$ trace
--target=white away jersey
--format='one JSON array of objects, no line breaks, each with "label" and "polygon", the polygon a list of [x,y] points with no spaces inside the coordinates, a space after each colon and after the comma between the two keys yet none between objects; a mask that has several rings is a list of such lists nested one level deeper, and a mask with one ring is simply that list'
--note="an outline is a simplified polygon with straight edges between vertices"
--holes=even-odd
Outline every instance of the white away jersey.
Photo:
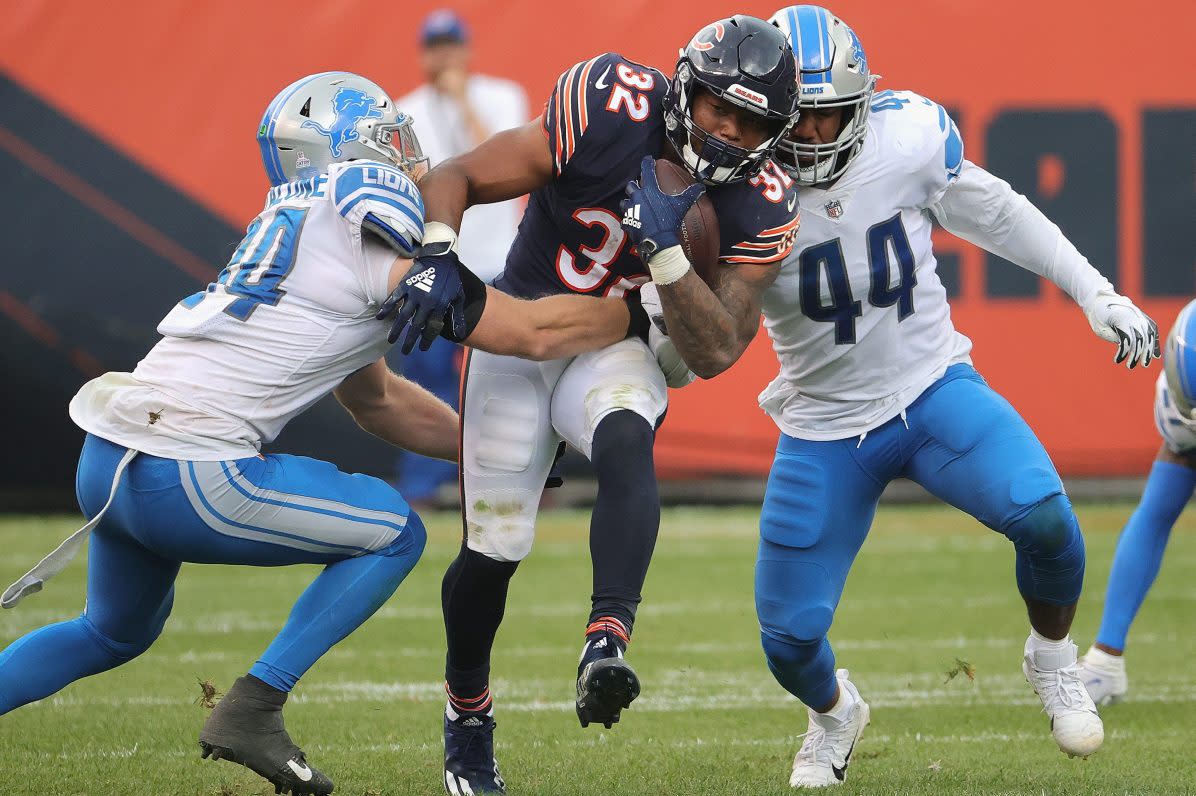
[{"label": "white away jersey", "polygon": [[422,238],[423,203],[413,182],[398,168],[367,160],[333,165],[327,174],[275,187],[217,281],[179,303],[157,327],[163,338],[130,373],[108,373],[86,384],[70,403],[71,418],[83,429],[130,448],[170,459],[223,460],[255,455],[262,442],[273,441],[289,421],[335,388],[346,376],[380,358],[387,349],[387,324],[373,318],[379,304],[386,298],[390,267],[398,253],[412,255]]},{"label": "white away jersey", "polygon": [[841,439],[865,433],[899,414],[952,364],[970,361],[971,342],[953,328],[944,288],[938,276],[931,244],[931,218],[927,209],[940,199],[963,166],[963,145],[957,129],[942,107],[912,92],[884,91],[873,98],[864,147],[842,177],[828,188],[804,188],[799,192],[801,223],[793,250],[763,300],[764,323],[780,362],[780,374],[760,395],[761,405],[787,435],[810,440]]},{"label": "white away jersey", "polygon": [[1156,427],[1168,449],[1173,453],[1179,455],[1190,454],[1196,451],[1196,423],[1183,417],[1171,398],[1167,384],[1165,372],[1160,372],[1156,384],[1156,395],[1154,407],[1154,415]]}]

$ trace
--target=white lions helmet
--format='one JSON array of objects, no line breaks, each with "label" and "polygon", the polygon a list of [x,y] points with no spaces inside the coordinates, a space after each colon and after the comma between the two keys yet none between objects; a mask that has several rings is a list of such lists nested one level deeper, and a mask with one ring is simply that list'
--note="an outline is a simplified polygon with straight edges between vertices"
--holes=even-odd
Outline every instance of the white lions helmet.
[{"label": "white lions helmet", "polygon": [[265,111],[257,135],[266,172],[273,186],[315,176],[327,170],[331,164],[356,159],[378,160],[396,165],[416,178],[427,162],[413,127],[412,117],[399,111],[384,90],[370,80],[349,72],[325,72],[302,78],[279,93]]},{"label": "white lions helmet", "polygon": [[1196,345],[1196,300],[1186,305],[1181,311],[1167,338],[1163,356],[1166,381],[1169,393],[1181,415],[1190,422],[1196,422]]},{"label": "white lions helmet", "polygon": [[797,5],[780,9],[768,20],[788,36],[797,61],[799,92],[798,103],[799,113],[815,108],[843,107],[848,109],[841,132],[835,141],[824,144],[805,144],[792,140],[792,133],[779,143],[775,157],[798,184],[809,185],[825,183],[839,177],[862,148],[871,99],[878,77],[871,75],[862,43],[852,29],[825,8],[811,5]]}]

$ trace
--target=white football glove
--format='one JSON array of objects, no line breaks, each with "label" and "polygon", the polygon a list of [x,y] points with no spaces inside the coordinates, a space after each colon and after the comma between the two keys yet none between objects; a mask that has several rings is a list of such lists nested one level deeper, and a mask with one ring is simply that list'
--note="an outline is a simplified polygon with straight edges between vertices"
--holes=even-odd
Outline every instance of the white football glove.
[{"label": "white football glove", "polygon": [[662,306],[657,286],[650,281],[640,288],[641,305],[647,314],[650,321],[648,336],[648,344],[666,378],[666,385],[671,388],[681,388],[693,382],[696,376],[684,361],[667,333]]},{"label": "white football glove", "polygon": [[1148,366],[1151,360],[1160,356],[1160,344],[1157,324],[1125,297],[1109,289],[1104,289],[1097,293],[1083,308],[1092,329],[1102,339],[1119,344],[1114,363],[1126,362],[1127,368],[1132,369],[1138,364]]}]

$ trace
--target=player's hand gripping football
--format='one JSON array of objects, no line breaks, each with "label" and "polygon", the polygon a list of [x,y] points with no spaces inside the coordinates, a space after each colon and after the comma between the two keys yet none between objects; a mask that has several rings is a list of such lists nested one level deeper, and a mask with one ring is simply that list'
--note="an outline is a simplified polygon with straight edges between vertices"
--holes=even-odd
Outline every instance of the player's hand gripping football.
[{"label": "player's hand gripping football", "polygon": [[1160,344],[1157,324],[1133,304],[1129,299],[1110,290],[1101,290],[1083,308],[1093,331],[1102,339],[1119,344],[1114,363],[1124,363],[1132,370],[1139,363],[1147,367],[1151,360],[1160,356]]},{"label": "player's hand gripping football", "polygon": [[460,271],[463,267],[449,240],[424,245],[412,266],[395,289],[382,304],[376,316],[381,321],[394,314],[388,340],[391,344],[397,341],[405,326],[409,327],[401,347],[402,354],[410,354],[418,339],[420,350],[426,351],[448,322],[458,340],[465,335],[465,293]]},{"label": "player's hand gripping football", "polygon": [[622,223],[632,241],[636,245],[639,256],[645,263],[656,254],[672,247],[680,245],[679,230],[685,215],[704,193],[705,187],[700,184],[692,185],[677,195],[670,195],[662,190],[657,179],[654,157],[646,155],[641,162],[640,180],[631,180],[626,189],[627,196],[619,205],[624,214]]}]

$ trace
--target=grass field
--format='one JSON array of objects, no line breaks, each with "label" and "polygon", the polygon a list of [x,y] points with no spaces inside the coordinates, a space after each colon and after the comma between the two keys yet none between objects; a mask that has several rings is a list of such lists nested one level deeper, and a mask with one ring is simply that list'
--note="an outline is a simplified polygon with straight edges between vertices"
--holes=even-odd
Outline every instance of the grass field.
[{"label": "grass field", "polygon": [[[953,510],[939,507],[885,507],[855,568],[831,639],[873,710],[873,720],[853,759],[845,794],[1167,794],[1196,792],[1195,667],[1196,547],[1191,516],[1180,521],[1158,582],[1131,637],[1131,700],[1104,711],[1107,736],[1103,751],[1086,761],[1068,760],[1053,746],[1046,719],[1019,671],[1021,648],[1027,629],[1013,580],[1009,543]],[[756,511],[749,509],[667,509],[630,656],[644,682],[644,694],[613,730],[579,728],[572,707],[573,678],[590,589],[584,513],[545,514],[535,552],[516,576],[494,660],[500,762],[511,794],[786,794],[789,762],[806,723],[804,713],[775,683],[762,663],[752,601]],[[0,794],[260,794],[273,790],[240,766],[199,760],[196,737],[206,711],[196,703],[199,677],[227,687],[262,650],[315,570],[305,567],[271,570],[184,566],[173,615],[156,647],[124,668],[74,684],[55,697],[0,718]],[[456,550],[459,524],[453,515],[428,517],[431,539],[423,562],[381,612],[310,671],[288,705],[288,728],[313,761],[337,780],[337,792],[353,796],[440,793],[443,632],[439,606],[440,575]],[[1084,649],[1095,631],[1114,541],[1131,505],[1081,505],[1091,563],[1075,636]],[[77,561],[43,592],[0,616],[0,645],[41,624],[75,615],[81,607],[85,566]],[[0,518],[1,580],[10,582],[75,526],[75,518]],[[975,666],[975,679],[945,677],[958,658]]]}]

